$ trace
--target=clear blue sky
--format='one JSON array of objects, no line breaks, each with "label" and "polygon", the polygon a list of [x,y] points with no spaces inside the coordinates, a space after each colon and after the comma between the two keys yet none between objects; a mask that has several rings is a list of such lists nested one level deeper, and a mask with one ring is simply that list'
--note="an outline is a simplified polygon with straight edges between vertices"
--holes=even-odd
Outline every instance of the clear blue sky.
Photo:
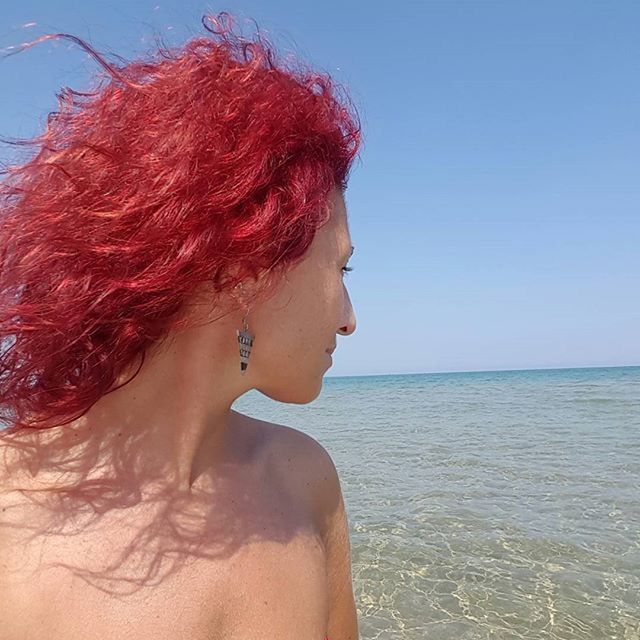
[{"label": "clear blue sky", "polygon": [[[24,1],[0,5],[0,47],[14,46],[48,32],[65,31],[87,39],[100,50],[128,57],[145,52],[157,31],[172,45],[203,32],[200,15],[227,9],[242,18],[253,17],[280,49],[298,54],[348,85],[362,116],[365,143],[347,193],[351,232],[356,249],[347,278],[359,325],[353,336],[339,338],[331,375],[630,365],[640,365],[640,248],[640,3],[627,1],[554,0],[430,1],[381,5],[371,1],[306,3],[290,1],[203,3],[192,0]],[[97,66],[82,50],[67,42],[46,42],[0,62],[3,95],[0,136],[29,136],[39,131],[57,104],[54,92],[67,85],[80,90]]]}]

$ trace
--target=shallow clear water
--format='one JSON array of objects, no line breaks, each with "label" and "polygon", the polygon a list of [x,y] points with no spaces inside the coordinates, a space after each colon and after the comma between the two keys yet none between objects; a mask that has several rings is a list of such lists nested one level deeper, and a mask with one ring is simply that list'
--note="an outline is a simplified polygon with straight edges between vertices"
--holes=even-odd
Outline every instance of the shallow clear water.
[{"label": "shallow clear water", "polygon": [[307,406],[277,404],[254,391],[239,399],[233,408],[261,418],[287,424],[315,436],[331,454],[340,474],[351,527],[353,576],[362,639],[417,640],[546,639],[561,640],[640,640],[640,367],[605,368],[326,378],[320,398]]}]

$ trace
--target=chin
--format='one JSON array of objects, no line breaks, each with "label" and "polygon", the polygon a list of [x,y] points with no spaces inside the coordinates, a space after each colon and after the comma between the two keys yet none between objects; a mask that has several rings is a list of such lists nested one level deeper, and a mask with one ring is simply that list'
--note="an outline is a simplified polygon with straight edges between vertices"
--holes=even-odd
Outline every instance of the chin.
[{"label": "chin", "polygon": [[256,386],[257,390],[266,396],[277,401],[289,404],[307,404],[313,402],[319,395],[322,389],[322,376],[314,383],[310,383],[306,385],[301,384],[301,379],[296,380],[294,384],[289,384],[283,383],[278,385],[271,383]]}]

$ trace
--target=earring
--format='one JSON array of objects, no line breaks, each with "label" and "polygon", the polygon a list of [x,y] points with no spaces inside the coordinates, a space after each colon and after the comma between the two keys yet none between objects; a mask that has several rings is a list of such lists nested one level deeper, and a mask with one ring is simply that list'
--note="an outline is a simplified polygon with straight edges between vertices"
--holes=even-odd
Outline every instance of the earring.
[{"label": "earring", "polygon": [[243,330],[236,330],[239,347],[240,357],[240,363],[241,375],[243,375],[247,369],[255,336],[249,332],[246,320],[248,314],[248,310],[243,320]]},{"label": "earring", "polygon": [[[247,321],[249,310],[247,307],[243,321],[243,329],[241,330],[237,329],[236,331],[240,355],[240,363],[241,375],[244,375],[247,369],[255,337],[254,335],[249,332]],[[238,283],[235,288],[238,288],[243,293],[242,283]]]}]

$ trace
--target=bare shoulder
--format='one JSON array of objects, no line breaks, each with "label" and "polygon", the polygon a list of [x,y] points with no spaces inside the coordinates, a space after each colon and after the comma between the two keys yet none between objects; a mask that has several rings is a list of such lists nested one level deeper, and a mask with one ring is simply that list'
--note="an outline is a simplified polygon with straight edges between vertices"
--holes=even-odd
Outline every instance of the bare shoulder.
[{"label": "bare shoulder", "polygon": [[266,431],[268,464],[270,469],[277,474],[286,489],[308,501],[316,519],[319,530],[323,535],[326,530],[327,521],[342,505],[342,496],[338,472],[331,456],[325,447],[309,434],[290,426],[249,418],[255,421],[258,427]]},{"label": "bare shoulder", "polygon": [[329,606],[328,637],[346,640],[357,640],[359,636],[359,626],[352,581],[349,525],[338,472],[330,455],[320,443],[308,434],[288,426],[268,423],[272,439],[271,455],[277,458],[276,466],[283,475],[283,480],[292,490],[301,494],[309,501],[325,551],[328,598]]}]

